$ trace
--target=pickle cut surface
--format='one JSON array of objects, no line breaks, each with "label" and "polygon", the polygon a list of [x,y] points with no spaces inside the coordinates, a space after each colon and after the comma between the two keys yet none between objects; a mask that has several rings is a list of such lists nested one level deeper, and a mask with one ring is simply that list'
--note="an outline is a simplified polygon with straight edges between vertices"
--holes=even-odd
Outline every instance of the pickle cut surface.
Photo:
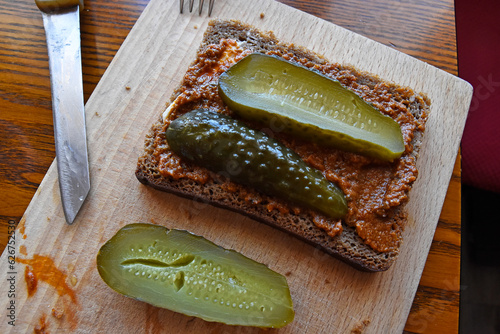
[{"label": "pickle cut surface", "polygon": [[187,160],[228,178],[237,183],[252,187],[258,191],[265,194],[278,197],[320,212],[334,219],[342,218],[347,212],[347,202],[341,189],[324,177],[321,172],[309,166],[298,154],[262,132],[251,129],[242,122],[228,116],[209,110],[199,109],[187,113],[172,121],[166,131],[166,138],[171,149],[178,155]]},{"label": "pickle cut surface", "polygon": [[131,224],[122,228],[107,242],[101,248],[97,256],[97,266],[99,274],[106,284],[119,293],[151,304],[190,316],[198,317],[208,321],[221,322],[225,324],[274,328],[282,327],[293,320],[294,314],[292,301],[285,277],[235,251],[224,249],[201,237],[182,230],[168,229],[162,226],[150,224]]},{"label": "pickle cut surface", "polygon": [[322,144],[388,161],[400,157],[405,148],[401,128],[392,118],[383,114],[352,91],[342,86],[339,82],[317,72],[274,56],[255,53],[247,56],[230,68],[220,76],[218,86],[220,96],[229,108],[244,118],[262,122],[273,128]]}]

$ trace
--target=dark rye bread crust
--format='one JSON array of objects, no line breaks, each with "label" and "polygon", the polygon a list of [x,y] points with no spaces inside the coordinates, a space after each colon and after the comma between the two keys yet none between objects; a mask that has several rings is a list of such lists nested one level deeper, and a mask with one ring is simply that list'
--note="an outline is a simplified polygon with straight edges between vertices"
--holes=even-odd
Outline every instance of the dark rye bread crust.
[{"label": "dark rye bread crust", "polygon": [[[227,192],[221,185],[224,181],[216,174],[210,172],[211,180],[204,184],[186,178],[176,179],[164,177],[159,171],[157,162],[153,155],[155,137],[162,129],[163,121],[161,115],[159,120],[154,124],[146,138],[144,155],[139,158],[136,173],[138,180],[144,184],[159,190],[169,192],[201,202],[210,204],[240,213],[289,233],[328,253],[360,270],[376,272],[387,270],[397,257],[399,251],[381,252],[375,251],[370,247],[359,237],[354,228],[343,224],[343,230],[341,234],[335,237],[331,237],[323,230],[317,227],[313,222],[310,215],[305,212],[296,213],[291,212],[283,214],[278,210],[269,211],[266,205],[269,197],[263,196],[262,202],[258,204],[250,204],[236,192]],[[326,62],[322,57],[301,47],[280,43],[271,32],[264,33],[254,28],[236,21],[230,21],[212,20],[209,25],[199,50],[204,50],[209,44],[218,44],[221,39],[228,38],[242,42],[241,47],[257,52],[264,52],[272,50],[282,50],[315,63],[322,64]],[[428,100],[424,96],[405,96],[412,114],[418,119],[428,111]],[[356,76],[358,83],[371,88],[382,81],[378,78],[349,67],[342,68]],[[413,148],[412,156],[417,157],[423,131],[415,131],[412,142]],[[403,204],[395,209],[394,220],[406,220],[406,215]],[[397,91],[400,87],[388,84],[394,90],[394,96],[402,96]],[[174,93],[171,99],[172,102],[180,93],[180,86]],[[279,203],[284,201],[278,199],[271,199]]]}]

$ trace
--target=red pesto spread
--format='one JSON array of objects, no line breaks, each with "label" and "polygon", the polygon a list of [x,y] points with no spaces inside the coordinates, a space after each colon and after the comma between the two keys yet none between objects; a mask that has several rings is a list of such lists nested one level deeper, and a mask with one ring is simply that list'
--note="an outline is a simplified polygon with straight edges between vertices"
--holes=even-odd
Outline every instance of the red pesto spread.
[{"label": "red pesto spread", "polygon": [[[326,179],[337,184],[343,191],[348,201],[348,214],[343,219],[344,224],[355,228],[359,236],[374,250],[384,252],[398,250],[405,214],[394,209],[409,200],[407,195],[418,174],[414,159],[410,154],[412,150],[411,142],[415,129],[424,130],[425,116],[418,120],[411,114],[407,105],[392,98],[389,88],[385,83],[379,83],[373,88],[359,84],[355,75],[336,64],[316,64],[304,59],[276,50],[268,53],[297,62],[307,67],[316,69],[326,75],[336,79],[399,123],[401,127],[405,144],[405,151],[401,158],[389,163],[332,148],[323,147],[279,133],[274,134],[276,138],[299,154],[305,161],[322,172]],[[170,122],[179,115],[197,108],[205,108],[231,115],[231,111],[224,105],[218,94],[217,85],[218,77],[233,64],[251,52],[240,48],[234,40],[223,40],[217,45],[210,45],[199,55],[194,63],[188,70],[165,119],[161,133],[164,133]],[[211,173],[206,169],[185,163],[170,150],[163,136],[155,137],[155,150],[154,155],[158,161],[160,173],[164,176],[176,179],[188,178],[203,185],[211,179]],[[342,232],[342,223],[338,220],[333,220],[317,213],[311,212],[313,223],[331,236],[335,236]],[[227,181],[222,186],[227,192],[238,192],[248,203],[256,205],[263,203],[262,195],[255,191]],[[281,213],[299,213],[306,209],[282,202],[266,199],[266,206],[269,211],[277,210]],[[402,88],[402,93],[410,91]]]}]

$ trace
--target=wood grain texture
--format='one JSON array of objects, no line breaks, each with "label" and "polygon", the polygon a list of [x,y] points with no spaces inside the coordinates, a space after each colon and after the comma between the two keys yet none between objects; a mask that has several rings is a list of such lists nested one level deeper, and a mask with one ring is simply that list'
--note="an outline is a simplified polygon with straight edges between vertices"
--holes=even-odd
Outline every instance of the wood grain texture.
[{"label": "wood grain texture", "polygon": [[[29,1],[9,2],[2,0],[0,10],[1,47],[0,52],[1,129],[2,151],[1,155],[2,191],[0,202],[2,221],[2,247],[6,243],[7,223],[9,219],[19,222],[24,211],[54,157],[47,58],[41,18],[35,6]],[[393,1],[357,2],[331,2],[281,1],[416,57],[456,75],[456,52],[454,32],[453,5],[450,1],[434,2],[399,2]],[[458,159],[426,266],[405,329],[411,332],[458,332],[458,314],[460,223],[460,173]],[[116,2],[88,1],[82,16],[82,34],[85,96],[87,101],[147,1]],[[47,245],[55,245],[53,254],[58,264],[69,272],[82,273],[82,265],[92,266],[91,259],[78,264],[78,270],[70,268],[76,265],[72,259],[83,252],[82,247],[71,250],[64,258],[57,255],[56,248],[63,251],[70,249],[71,243],[59,245],[60,240],[84,240],[92,233],[81,224],[77,229],[69,230],[66,226],[46,238]],[[129,85],[132,89],[129,95],[136,94],[134,83],[139,82],[151,91],[158,79],[153,70],[142,77],[126,82],[127,69],[140,61],[135,59],[123,68],[123,78],[117,81],[117,87]],[[183,317],[146,307],[144,313],[150,320],[143,325],[152,332],[161,325],[161,316],[171,316],[180,325],[184,324]],[[107,199],[95,207],[101,209],[112,207],[111,213],[139,213],[133,209],[120,207],[120,195],[112,193],[100,194]],[[104,172],[119,175],[124,169],[109,158],[101,157],[94,165],[94,173]],[[172,68],[165,73],[173,78],[172,83],[166,83],[165,96],[145,95],[152,99],[161,100],[169,95],[168,91],[183,73],[183,69],[176,69],[177,62],[169,63],[170,59],[160,56],[162,62],[167,62]],[[95,127],[113,106],[109,101],[94,108],[92,117]],[[156,107],[146,101],[142,105],[126,95],[130,110],[149,110]],[[186,217],[197,217],[204,208],[192,207],[190,202],[183,202]],[[96,140],[111,144],[117,139],[106,132],[113,129],[106,128],[104,133],[94,133]],[[90,245],[97,245],[114,232],[99,226],[91,232],[103,238]],[[44,215],[39,211],[40,226],[59,223],[57,216]],[[41,315],[24,307],[20,314],[28,320],[32,316],[35,325]],[[127,153],[118,150],[107,153],[110,157],[126,153],[130,163],[139,152]],[[153,56],[159,49],[160,45],[151,39],[146,46]],[[191,24],[182,35],[188,39],[199,33]],[[181,48],[178,52],[184,54],[197,48],[196,42]],[[27,240],[36,233],[46,234],[41,228],[26,231]],[[117,128],[114,134],[125,140],[131,135]],[[322,263],[332,263],[314,251],[312,256]],[[144,205],[152,210],[161,208],[166,203],[156,203]],[[27,250],[30,255],[46,249],[41,245]],[[109,222],[113,214],[109,214],[91,218]],[[135,180],[127,180],[125,184],[135,191]],[[163,221],[161,214],[147,218],[159,222]],[[51,298],[53,305],[64,303],[64,299]],[[83,285],[87,278],[83,274],[77,286]],[[57,196],[57,188],[51,187],[51,195]],[[101,101],[108,92],[99,90]],[[221,10],[221,2],[217,2],[214,11]],[[50,318],[52,327],[57,325],[57,319]],[[224,331],[224,327],[213,326],[213,330]],[[43,293],[50,294],[50,287],[45,287]],[[139,150],[142,143],[132,143]],[[156,21],[148,25],[154,30]],[[314,281],[305,284],[329,283]],[[66,317],[71,318],[71,306]],[[74,309],[73,320],[79,314]],[[254,246],[240,245],[240,249]],[[310,306],[305,304],[297,312]],[[320,325],[311,329],[325,329]],[[101,181],[102,187],[111,186]],[[269,234],[273,230],[263,229]],[[261,11],[267,14],[265,6]]]}]

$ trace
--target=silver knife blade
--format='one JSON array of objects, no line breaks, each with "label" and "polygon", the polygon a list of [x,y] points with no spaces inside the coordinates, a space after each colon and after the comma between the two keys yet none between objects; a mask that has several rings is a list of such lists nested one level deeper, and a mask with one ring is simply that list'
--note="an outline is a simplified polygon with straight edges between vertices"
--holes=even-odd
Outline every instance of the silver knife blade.
[{"label": "silver knife blade", "polygon": [[77,214],[89,193],[90,185],[84,106],[80,37],[79,6],[75,6],[60,12],[42,12],[48,50],[55,140],[56,156],[60,191],[65,218],[68,224],[72,224]]}]

